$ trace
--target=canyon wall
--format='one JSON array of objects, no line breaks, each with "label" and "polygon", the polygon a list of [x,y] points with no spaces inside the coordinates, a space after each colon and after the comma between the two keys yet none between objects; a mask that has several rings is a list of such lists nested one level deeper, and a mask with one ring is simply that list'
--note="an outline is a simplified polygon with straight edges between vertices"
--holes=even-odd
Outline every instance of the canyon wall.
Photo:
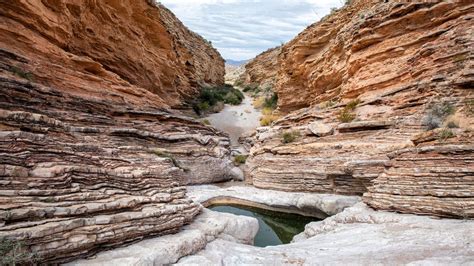
[{"label": "canyon wall", "polygon": [[223,60],[217,52],[199,36],[189,31],[164,7],[150,4],[144,0],[106,1],[48,0],[12,1],[0,2],[0,241],[7,246],[6,238],[22,245],[17,263],[33,263],[36,259],[44,263],[59,263],[148,237],[176,232],[197,215],[201,207],[187,198],[185,185],[191,183],[204,183],[227,180],[233,176],[228,137],[213,129],[169,109],[170,106],[179,106],[186,98],[195,95],[200,83],[221,84],[224,78]]},{"label": "canyon wall", "polygon": [[277,71],[279,66],[278,63],[278,57],[281,51],[281,46],[272,48],[260,54],[253,59],[245,65],[245,71],[240,75],[239,80],[245,85],[252,85],[260,87],[268,87],[272,88],[275,84]]},{"label": "canyon wall", "polygon": [[[253,183],[256,187],[282,190],[363,195],[367,192],[364,201],[375,208],[422,214],[456,217],[473,217],[474,201],[473,119],[474,49],[474,6],[470,1],[391,2],[356,0],[312,25],[283,47],[278,59],[275,90],[278,95],[278,104],[280,111],[289,113],[269,127],[258,128],[254,143],[248,162]],[[420,158],[416,163],[409,163],[415,158]],[[266,64],[259,66],[263,70]]]},{"label": "canyon wall", "polygon": [[10,0],[1,2],[2,30],[2,45],[14,52],[32,54],[45,63],[35,66],[36,76],[51,85],[59,85],[56,77],[47,77],[56,71],[60,71],[52,62],[59,61],[71,69],[80,70],[84,73],[99,76],[104,79],[111,79],[109,72],[113,73],[120,83],[126,83],[140,87],[160,96],[169,106],[180,106],[183,100],[197,95],[200,84],[218,85],[224,82],[224,61],[216,50],[203,38],[187,29],[171,12],[161,5],[156,6],[145,1],[81,1],[75,0],[17,1]]}]

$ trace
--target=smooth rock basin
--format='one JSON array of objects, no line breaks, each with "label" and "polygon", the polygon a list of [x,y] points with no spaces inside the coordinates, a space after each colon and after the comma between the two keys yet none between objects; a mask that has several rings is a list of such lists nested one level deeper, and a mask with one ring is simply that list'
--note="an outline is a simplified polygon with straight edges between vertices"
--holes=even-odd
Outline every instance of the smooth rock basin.
[{"label": "smooth rock basin", "polygon": [[299,215],[273,211],[247,206],[235,204],[227,204],[225,205],[213,205],[208,208],[214,211],[246,216],[256,218],[259,224],[259,229],[254,240],[254,245],[260,247],[273,246],[290,243],[294,236],[304,231],[305,225],[311,222],[321,220],[316,218]]}]

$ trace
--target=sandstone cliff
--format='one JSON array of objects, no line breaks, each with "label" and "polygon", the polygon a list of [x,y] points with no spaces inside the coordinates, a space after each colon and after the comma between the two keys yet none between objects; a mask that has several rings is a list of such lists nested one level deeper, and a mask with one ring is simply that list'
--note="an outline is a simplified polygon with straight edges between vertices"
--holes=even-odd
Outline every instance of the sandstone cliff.
[{"label": "sandstone cliff", "polygon": [[[57,62],[85,75],[98,76],[116,85],[130,84],[150,91],[158,95],[170,106],[180,105],[185,97],[196,95],[199,84],[222,84],[224,80],[224,61],[216,50],[200,36],[188,30],[171,12],[161,5],[155,6],[143,0],[137,1],[106,1],[108,2],[66,0],[62,1],[15,1],[9,0],[1,2],[2,32],[2,45],[11,51],[35,56],[36,60],[42,62],[34,66],[37,78],[51,85],[62,85],[53,74],[58,71],[64,72],[56,66]],[[76,90],[78,81],[70,81],[67,87]],[[131,94],[136,89],[130,88]],[[70,73],[58,73],[62,75]]]},{"label": "sandstone cliff", "polygon": [[275,84],[276,79],[276,75],[279,67],[278,62],[278,57],[281,51],[281,46],[279,46],[268,50],[260,54],[248,63],[245,66],[245,71],[240,75],[239,80],[245,85],[252,85],[264,88],[267,87],[273,88]]},{"label": "sandstone cliff", "polygon": [[[78,1],[74,0],[44,1],[7,1],[0,2],[0,239],[3,245],[4,237],[23,242],[26,254],[36,254],[43,263],[57,263],[92,254],[98,251],[152,236],[176,232],[200,211],[200,207],[186,197],[186,184],[219,181],[231,178],[232,164],[230,160],[229,139],[213,129],[169,110],[169,106],[181,105],[183,99],[195,94],[199,83],[223,83],[224,68],[223,61],[215,50],[199,36],[189,31],[166,8],[151,5],[144,1]],[[26,257],[24,263],[30,262],[31,257]]]},{"label": "sandstone cliff", "polygon": [[[281,111],[296,110],[278,121],[271,127],[258,129],[249,162],[254,185],[258,187],[294,191],[307,191],[361,195],[369,190],[364,200],[375,208],[423,214],[460,217],[473,217],[474,201],[473,174],[474,170],[472,133],[474,122],[473,115],[474,53],[474,5],[468,1],[445,2],[439,1],[404,3],[359,0],[348,5],[309,27],[283,47],[279,56],[275,90],[278,94],[278,106]],[[419,163],[406,162],[418,157]]]}]

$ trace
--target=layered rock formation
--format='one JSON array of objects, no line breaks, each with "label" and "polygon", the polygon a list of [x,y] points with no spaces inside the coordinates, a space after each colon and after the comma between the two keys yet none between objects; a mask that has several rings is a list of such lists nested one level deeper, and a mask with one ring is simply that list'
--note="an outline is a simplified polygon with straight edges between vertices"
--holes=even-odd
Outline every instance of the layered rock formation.
[{"label": "layered rock formation", "polygon": [[268,50],[260,54],[252,60],[245,65],[245,71],[240,75],[239,79],[243,84],[248,85],[258,86],[264,88],[268,87],[272,88],[275,84],[276,79],[276,75],[279,68],[278,57],[281,51],[282,47],[280,46]]},{"label": "layered rock formation", "polygon": [[276,89],[279,96],[279,107],[283,110],[291,110],[314,105],[327,100],[341,100],[359,98],[376,98],[382,94],[403,88],[409,89],[415,87],[433,92],[441,93],[447,83],[453,84],[455,88],[467,88],[472,85],[472,75],[469,70],[472,63],[472,3],[466,1],[450,2],[438,1],[407,3],[386,2],[360,0],[348,5],[309,27],[282,48],[280,59],[281,66],[278,71]]},{"label": "layered rock formation", "polygon": [[[56,66],[53,62],[58,62],[70,69],[81,72],[85,75],[97,76],[116,85],[131,84],[145,89],[159,95],[169,106],[179,106],[184,98],[196,95],[199,84],[222,84],[224,80],[224,61],[216,50],[203,38],[187,29],[171,12],[161,5],[157,7],[149,1],[132,1],[86,2],[70,0],[58,1],[22,1],[1,1],[1,41],[3,47],[23,55],[30,54],[43,63],[32,66],[38,80],[48,80],[48,84],[57,86],[64,85],[57,80],[52,73],[61,72],[57,75],[71,74]],[[68,88],[77,90],[79,80],[68,79]]]},{"label": "layered rock formation", "polygon": [[258,230],[258,222],[256,218],[217,212],[205,209],[202,213],[197,217],[193,223],[184,227],[182,231],[176,234],[145,240],[129,246],[103,252],[89,259],[75,261],[67,264],[68,266],[83,265],[87,266],[116,265],[121,265],[125,266],[132,265],[168,265],[177,262],[180,258],[194,254],[205,248],[208,243],[218,239],[224,239],[230,241],[247,245],[252,244],[255,236]]},{"label": "layered rock formation", "polygon": [[[280,111],[297,110],[276,122],[272,127],[258,129],[254,139],[255,145],[248,160],[253,183],[256,187],[293,191],[306,191],[361,195],[371,187],[365,202],[376,208],[439,216],[472,217],[472,201],[474,194],[472,179],[472,145],[474,64],[473,55],[474,4],[466,1],[448,2],[408,3],[369,1],[360,0],[344,7],[308,28],[283,47],[278,59],[279,65],[275,90],[278,94]],[[399,150],[407,150],[407,158],[428,156],[419,165],[394,158],[391,154]],[[433,153],[418,156],[416,146],[435,145]],[[429,131],[432,125],[446,127],[451,118],[450,126],[460,128]],[[449,149],[449,145],[459,145],[460,150],[445,154],[436,151]],[[284,136],[293,136],[294,141],[286,141]],[[425,185],[434,180],[438,180],[430,188]],[[423,134],[431,135],[423,141]]]},{"label": "layered rock formation", "polygon": [[398,151],[389,155],[392,159],[387,170],[374,180],[374,184],[368,188],[369,192],[364,195],[364,200],[371,206],[377,209],[390,210],[407,213],[427,214],[445,217],[467,218],[474,217],[474,143],[452,143],[441,145],[426,146]]},{"label": "layered rock formation", "polygon": [[471,263],[474,255],[471,245],[474,237],[471,232],[474,222],[450,219],[436,219],[413,215],[391,213],[380,211],[375,211],[360,203],[320,222],[314,222],[307,225],[303,234],[295,237],[291,244],[260,248],[236,243],[231,240],[218,239],[208,244],[205,249],[194,255],[182,258],[178,261],[178,265],[294,265],[335,264],[339,265],[354,264],[368,265],[389,263],[398,264],[444,264],[462,265]]},{"label": "layered rock formation", "polygon": [[87,1],[63,0],[59,1],[1,1],[0,6],[0,213],[0,239],[3,245],[4,237],[23,244],[23,249],[16,251],[35,255],[42,263],[56,263],[90,255],[98,251],[153,236],[177,232],[199,212],[201,207],[187,198],[185,185],[189,183],[203,183],[230,179],[233,165],[230,160],[229,139],[215,130],[169,110],[168,106],[181,105],[183,100],[197,92],[198,84],[223,82],[224,69],[222,60],[217,52],[200,37],[188,30],[165,8],[151,5],[145,1]]}]

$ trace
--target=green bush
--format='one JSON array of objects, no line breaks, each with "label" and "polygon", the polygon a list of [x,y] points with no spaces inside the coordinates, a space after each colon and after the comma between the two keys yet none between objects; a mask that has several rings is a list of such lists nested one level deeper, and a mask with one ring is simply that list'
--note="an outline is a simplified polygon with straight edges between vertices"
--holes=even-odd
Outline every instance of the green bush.
[{"label": "green bush", "polygon": [[352,111],[356,109],[356,107],[360,104],[360,100],[358,99],[354,100],[353,100],[348,103],[345,107],[345,109],[350,110]]},{"label": "green bush", "polygon": [[196,114],[200,115],[204,112],[208,110],[220,102],[223,102],[228,104],[237,105],[241,103],[244,98],[243,94],[240,90],[236,89],[231,85],[225,83],[225,85],[214,87],[207,87],[202,89],[200,94],[196,100],[192,102],[192,107]]},{"label": "green bush", "polygon": [[237,80],[234,82],[234,86],[237,87],[241,87],[243,85],[243,81],[241,80]]},{"label": "green bush", "polygon": [[338,116],[338,120],[344,123],[347,123],[353,121],[356,117],[356,113],[355,115],[354,111],[360,103],[360,101],[359,99],[355,99],[346,104],[346,105],[343,110],[340,111]]},{"label": "green bush", "polygon": [[29,81],[33,81],[34,77],[32,73],[28,72],[25,71],[17,67],[10,67],[10,71],[17,76],[27,80]]},{"label": "green bush", "polygon": [[236,155],[234,158],[234,163],[237,165],[241,165],[246,163],[246,159],[249,157],[245,155]]},{"label": "green bush", "polygon": [[426,115],[423,120],[423,124],[430,130],[441,127],[441,126],[445,120],[449,115],[454,114],[455,110],[454,106],[451,103],[447,102],[443,102],[439,103],[436,103],[431,105]]},{"label": "green bush", "polygon": [[286,143],[290,143],[295,141],[300,135],[299,131],[295,131],[297,130],[293,131],[288,131],[283,133],[282,136],[282,142],[286,144]]},{"label": "green bush", "polygon": [[277,108],[278,100],[278,95],[275,93],[273,93],[271,97],[265,98],[263,106],[264,108],[268,108],[275,109]]},{"label": "green bush", "polygon": [[339,120],[340,121],[344,123],[348,123],[352,121],[356,118],[356,114],[355,114],[344,108],[339,114],[338,118]]},{"label": "green bush", "polygon": [[455,136],[454,132],[450,129],[445,128],[444,130],[443,128],[443,130],[439,132],[438,136],[438,140],[443,141],[447,140],[447,139],[455,137]]},{"label": "green bush", "polygon": [[245,92],[255,91],[259,91],[259,89],[258,85],[254,84],[250,84],[250,85],[245,86],[243,90]]},{"label": "green bush", "polygon": [[199,110],[204,111],[208,110],[210,108],[210,104],[207,102],[201,102],[197,105],[199,109]]},{"label": "green bush", "polygon": [[23,242],[9,239],[2,237],[0,240],[0,265],[34,265],[39,259],[36,253],[29,251],[25,246]]},{"label": "green bush", "polygon": [[454,121],[450,121],[447,123],[447,127],[450,128],[459,128],[459,125]]}]

